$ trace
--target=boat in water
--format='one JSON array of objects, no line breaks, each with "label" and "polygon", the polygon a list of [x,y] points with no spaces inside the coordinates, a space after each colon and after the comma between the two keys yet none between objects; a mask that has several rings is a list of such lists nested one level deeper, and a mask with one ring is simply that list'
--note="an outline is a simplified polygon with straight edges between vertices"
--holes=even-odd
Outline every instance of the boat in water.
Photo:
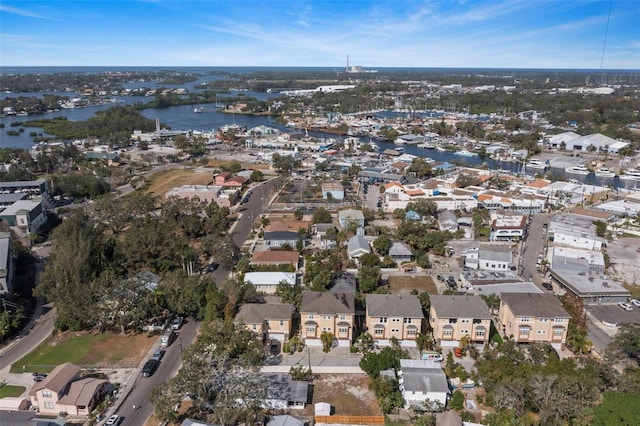
[{"label": "boat in water", "polygon": [[538,159],[532,158],[526,164],[526,169],[537,170],[545,171],[548,167],[546,163]]},{"label": "boat in water", "polygon": [[627,180],[636,180],[640,181],[640,170],[636,169],[629,169],[625,171],[624,172],[624,173],[619,176],[620,179]]},{"label": "boat in water", "polygon": [[612,178],[616,176],[614,172],[605,167],[602,167],[594,172],[596,177],[605,178]]},{"label": "boat in water", "polygon": [[454,155],[456,155],[468,157],[474,157],[478,155],[477,153],[471,152],[467,150],[462,150],[454,152]]},{"label": "boat in water", "polygon": [[588,175],[590,172],[588,168],[586,166],[582,165],[578,165],[576,166],[570,167],[565,169],[565,172],[569,174],[580,175]]}]

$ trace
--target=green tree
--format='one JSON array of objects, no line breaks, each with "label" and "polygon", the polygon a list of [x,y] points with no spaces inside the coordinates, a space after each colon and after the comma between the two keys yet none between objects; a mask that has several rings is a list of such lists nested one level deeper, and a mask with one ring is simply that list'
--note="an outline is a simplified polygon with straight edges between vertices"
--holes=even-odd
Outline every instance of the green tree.
[{"label": "green tree", "polygon": [[373,241],[373,246],[376,251],[379,255],[384,256],[388,255],[390,249],[393,244],[389,236],[385,235],[381,235]]},{"label": "green tree", "polygon": [[640,325],[638,324],[625,323],[621,325],[618,332],[609,346],[609,351],[613,356],[615,358],[627,358],[634,361],[640,365]]},{"label": "green tree", "polygon": [[312,222],[315,224],[320,223],[331,223],[332,221],[331,213],[321,206],[320,208],[319,208],[315,210],[312,218]]}]

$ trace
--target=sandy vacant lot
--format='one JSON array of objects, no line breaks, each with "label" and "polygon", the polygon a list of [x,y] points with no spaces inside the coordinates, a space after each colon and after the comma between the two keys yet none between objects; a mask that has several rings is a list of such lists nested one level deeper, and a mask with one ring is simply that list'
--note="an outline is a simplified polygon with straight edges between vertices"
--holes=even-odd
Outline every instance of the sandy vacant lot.
[{"label": "sandy vacant lot", "polygon": [[326,402],[331,404],[335,411],[335,415],[346,415],[359,416],[382,415],[378,406],[375,395],[369,388],[370,380],[366,374],[330,374],[328,375],[316,375],[313,384],[313,403],[304,409],[304,415],[313,416],[314,404],[320,402]]}]

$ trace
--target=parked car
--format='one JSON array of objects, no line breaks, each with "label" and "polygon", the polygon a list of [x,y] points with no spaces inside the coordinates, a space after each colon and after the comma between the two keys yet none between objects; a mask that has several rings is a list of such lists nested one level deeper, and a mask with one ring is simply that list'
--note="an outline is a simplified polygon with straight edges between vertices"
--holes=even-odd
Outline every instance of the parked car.
[{"label": "parked car", "polygon": [[462,348],[458,347],[455,347],[454,350],[454,355],[457,357],[462,357],[463,351],[462,353]]},{"label": "parked car", "polygon": [[33,376],[33,380],[36,382],[40,382],[44,380],[47,376],[48,375],[43,373],[39,373]]},{"label": "parked car", "polygon": [[632,299],[628,302],[631,304],[636,307],[640,307],[640,300],[636,299]]},{"label": "parked car", "polygon": [[546,290],[553,291],[553,287],[551,283],[544,281],[546,282],[542,282],[542,285]]},{"label": "parked car", "polygon": [[629,303],[621,302],[617,305],[622,309],[626,311],[632,311],[633,309],[633,308]]},{"label": "parked car", "polygon": [[105,426],[107,426],[118,425],[120,422],[120,418],[118,415],[114,414],[109,418],[105,424]]},{"label": "parked car", "polygon": [[142,370],[142,376],[145,377],[149,377],[154,374],[159,364],[159,361],[154,360],[150,359],[152,360],[147,361],[144,366]]},{"label": "parked car", "polygon": [[184,321],[183,317],[179,317],[181,316],[177,317],[173,320],[172,327],[175,330],[179,330],[182,326]]},{"label": "parked car", "polygon": [[152,360],[159,361],[162,359],[166,352],[164,349],[160,348],[153,353],[153,354],[150,359]]}]

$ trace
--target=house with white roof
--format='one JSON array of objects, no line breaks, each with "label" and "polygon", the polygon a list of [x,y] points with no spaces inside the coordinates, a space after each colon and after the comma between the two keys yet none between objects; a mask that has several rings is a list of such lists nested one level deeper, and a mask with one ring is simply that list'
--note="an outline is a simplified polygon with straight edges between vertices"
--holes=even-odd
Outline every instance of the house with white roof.
[{"label": "house with white roof", "polygon": [[245,274],[244,282],[255,286],[257,291],[266,294],[274,294],[277,286],[281,282],[292,286],[296,286],[296,274],[287,272],[249,272]]},{"label": "house with white roof", "polygon": [[513,255],[509,246],[502,244],[483,244],[481,245],[476,242],[471,242],[462,253],[467,268],[489,271],[509,271],[513,263]]},{"label": "house with white roof", "polygon": [[399,385],[403,398],[405,409],[416,407],[427,408],[433,411],[440,411],[444,409],[450,394],[447,378],[439,363],[433,361],[406,359],[400,359],[400,368],[398,372],[399,380]]}]

